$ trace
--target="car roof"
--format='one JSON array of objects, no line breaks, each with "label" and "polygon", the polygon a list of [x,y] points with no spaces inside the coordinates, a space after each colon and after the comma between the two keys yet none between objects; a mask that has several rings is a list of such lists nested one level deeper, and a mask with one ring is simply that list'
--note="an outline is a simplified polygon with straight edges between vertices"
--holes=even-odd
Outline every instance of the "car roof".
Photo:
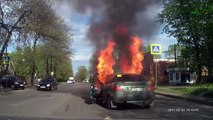
[{"label": "car roof", "polygon": [[144,75],[143,74],[129,73],[116,73],[108,76],[112,76],[117,77],[122,76],[137,76],[144,77]]}]

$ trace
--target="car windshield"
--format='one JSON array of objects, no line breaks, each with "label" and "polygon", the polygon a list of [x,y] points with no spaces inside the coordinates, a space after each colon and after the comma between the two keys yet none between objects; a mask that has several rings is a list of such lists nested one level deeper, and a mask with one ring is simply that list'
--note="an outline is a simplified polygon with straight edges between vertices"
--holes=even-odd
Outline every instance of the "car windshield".
[{"label": "car windshield", "polygon": [[55,80],[51,79],[45,79],[41,80],[41,82],[53,82]]},{"label": "car windshield", "polygon": [[135,119],[176,120],[213,120],[213,0],[0,0],[0,116],[0,120],[63,120],[67,119],[104,120],[112,120],[116,119],[123,120]]},{"label": "car windshield", "polygon": [[17,77],[13,76],[12,75],[11,80],[15,80],[13,81],[19,80]]}]

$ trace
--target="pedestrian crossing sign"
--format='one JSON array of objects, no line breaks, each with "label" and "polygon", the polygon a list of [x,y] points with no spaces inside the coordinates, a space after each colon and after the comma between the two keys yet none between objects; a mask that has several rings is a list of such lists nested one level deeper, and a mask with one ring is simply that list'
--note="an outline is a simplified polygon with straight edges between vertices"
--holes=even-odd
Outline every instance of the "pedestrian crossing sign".
[{"label": "pedestrian crossing sign", "polygon": [[10,64],[10,54],[4,54],[3,63],[4,64]]},{"label": "pedestrian crossing sign", "polygon": [[161,45],[159,44],[151,44],[150,47],[151,54],[161,54]]}]

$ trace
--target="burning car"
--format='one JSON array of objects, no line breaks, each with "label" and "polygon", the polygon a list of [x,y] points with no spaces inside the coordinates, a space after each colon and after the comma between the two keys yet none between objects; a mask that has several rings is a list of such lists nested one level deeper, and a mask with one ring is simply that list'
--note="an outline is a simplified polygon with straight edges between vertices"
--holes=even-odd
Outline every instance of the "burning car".
[{"label": "burning car", "polygon": [[98,77],[94,77],[94,81],[92,82],[91,89],[91,97],[92,99],[97,101],[101,101],[107,104],[107,108],[109,109],[113,109],[117,107],[119,105],[121,105],[125,103],[134,103],[139,104],[147,108],[150,108],[152,105],[153,107],[155,95],[154,90],[155,89],[153,84],[145,79],[141,74],[114,74],[109,76],[107,81],[103,84],[96,78]]}]

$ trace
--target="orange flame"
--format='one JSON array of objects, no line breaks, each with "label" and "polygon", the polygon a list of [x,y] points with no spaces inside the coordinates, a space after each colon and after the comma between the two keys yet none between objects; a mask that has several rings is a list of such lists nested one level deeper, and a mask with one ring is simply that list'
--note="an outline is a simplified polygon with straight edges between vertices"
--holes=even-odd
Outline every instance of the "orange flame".
[{"label": "orange flame", "polygon": [[107,45],[107,49],[106,47],[105,49],[100,51],[98,59],[97,71],[98,73],[98,80],[99,78],[100,82],[105,83],[106,80],[108,75],[113,74],[114,72],[113,67],[115,64],[112,53],[113,51],[113,47],[114,49],[115,43],[112,41],[108,41]]},{"label": "orange flame", "polygon": [[143,54],[140,51],[140,50],[142,43],[139,37],[133,36],[135,37],[131,37],[131,42],[132,42],[129,49],[130,51],[131,56],[131,60],[132,61],[128,62],[125,55],[121,57],[123,58],[120,59],[120,67],[122,72],[125,73],[131,73],[140,74],[142,71],[143,67],[142,65],[142,61],[144,58]]}]

